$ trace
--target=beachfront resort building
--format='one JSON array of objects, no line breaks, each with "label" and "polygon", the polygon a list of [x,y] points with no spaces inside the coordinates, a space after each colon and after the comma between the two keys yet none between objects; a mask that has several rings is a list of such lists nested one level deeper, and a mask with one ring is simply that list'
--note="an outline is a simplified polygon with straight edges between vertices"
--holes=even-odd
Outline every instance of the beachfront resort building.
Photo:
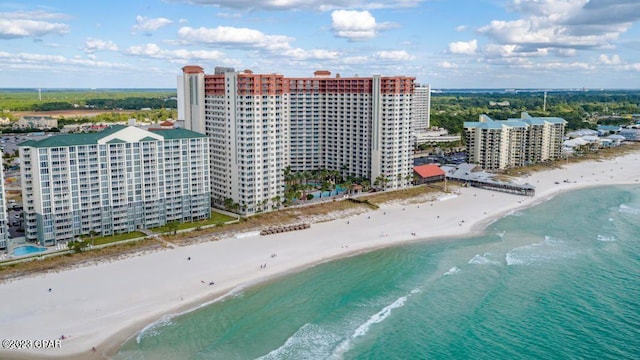
[{"label": "beachfront resort building", "polygon": [[414,78],[403,76],[342,77],[338,74],[332,77],[330,71],[316,71],[313,77],[291,78],[278,74],[255,74],[248,70],[237,72],[229,68],[216,68],[214,74],[205,74],[202,67],[186,65],[178,79],[178,118],[184,121],[185,128],[206,133],[211,138],[211,179],[213,203],[218,207],[229,201],[236,204],[239,211],[249,214],[277,207],[284,198],[284,172],[286,168],[294,172],[322,169],[339,171],[342,176],[363,177],[387,189],[408,187],[412,177],[412,154],[411,131]]},{"label": "beachfront resort building", "polygon": [[22,165],[21,169],[25,235],[27,241],[37,241],[42,245],[53,245],[74,239],[78,236],[91,234],[108,235],[161,226],[173,221],[192,221],[210,218],[210,193],[209,140],[208,136],[184,129],[169,129],[147,130],[131,126],[115,125],[96,133],[58,135],[39,140],[31,140],[19,144],[19,152]]},{"label": "beachfront resort building", "polygon": [[497,170],[522,166],[548,160],[559,159],[561,155],[566,120],[554,117],[533,117],[524,111],[519,119],[510,119],[503,121],[496,121],[485,115],[480,115],[479,122],[464,122],[464,131],[467,153],[469,163],[477,164],[486,170]]},{"label": "beachfront resort building", "polygon": [[419,85],[415,87],[413,97],[413,107],[412,111],[413,121],[413,131],[416,133],[427,132],[430,128],[430,118],[431,96],[431,86],[428,84],[424,85]]}]

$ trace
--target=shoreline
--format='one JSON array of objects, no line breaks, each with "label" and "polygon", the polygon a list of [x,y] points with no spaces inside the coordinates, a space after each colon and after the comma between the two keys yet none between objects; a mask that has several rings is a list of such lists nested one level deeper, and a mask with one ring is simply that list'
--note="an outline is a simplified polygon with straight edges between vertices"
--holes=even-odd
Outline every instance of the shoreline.
[{"label": "shoreline", "polygon": [[[495,192],[476,188],[458,188],[455,197],[447,196],[435,200],[409,204],[383,204],[379,209],[326,222],[313,223],[310,229],[272,235],[225,239],[169,249],[99,264],[12,280],[0,285],[0,293],[6,304],[0,308],[0,334],[2,338],[21,339],[57,339],[63,334],[67,335],[60,348],[51,350],[11,351],[0,350],[0,355],[15,359],[54,358],[77,359],[102,359],[114,355],[125,342],[167,317],[179,316],[225,298],[245,288],[269,282],[320,264],[380,249],[417,242],[444,241],[470,237],[484,232],[489,225],[512,212],[535,206],[565,192],[600,186],[639,184],[640,169],[636,164],[640,151],[605,161],[590,161],[566,165],[562,168],[535,173],[519,180],[536,186],[536,195],[532,197]],[[574,182],[562,182],[567,178]],[[90,351],[95,345],[97,352]]]}]

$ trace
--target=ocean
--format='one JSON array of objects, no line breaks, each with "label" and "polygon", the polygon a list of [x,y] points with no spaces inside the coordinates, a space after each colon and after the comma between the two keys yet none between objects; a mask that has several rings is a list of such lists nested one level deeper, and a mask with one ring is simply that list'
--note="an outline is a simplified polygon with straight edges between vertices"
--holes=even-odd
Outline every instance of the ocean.
[{"label": "ocean", "polygon": [[393,247],[318,265],[296,274],[285,276],[271,282],[236,291],[221,300],[178,315],[169,316],[151,325],[123,345],[113,359],[506,359],[637,359],[640,355],[640,186],[618,186],[593,188],[561,194],[539,205],[512,213],[490,224],[481,236],[462,239],[445,239]]}]

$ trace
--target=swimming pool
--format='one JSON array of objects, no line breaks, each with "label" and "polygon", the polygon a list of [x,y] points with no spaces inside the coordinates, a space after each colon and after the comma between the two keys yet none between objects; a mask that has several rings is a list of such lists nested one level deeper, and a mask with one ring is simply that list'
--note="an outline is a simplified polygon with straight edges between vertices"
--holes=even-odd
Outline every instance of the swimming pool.
[{"label": "swimming pool", "polygon": [[12,256],[23,256],[46,251],[48,249],[32,245],[23,245],[25,246],[20,246],[13,249],[11,253]]}]

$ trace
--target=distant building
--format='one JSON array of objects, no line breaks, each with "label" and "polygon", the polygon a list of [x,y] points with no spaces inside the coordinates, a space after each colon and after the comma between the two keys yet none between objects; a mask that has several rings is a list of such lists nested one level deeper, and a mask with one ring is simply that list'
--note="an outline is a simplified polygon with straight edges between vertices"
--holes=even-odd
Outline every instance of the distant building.
[{"label": "distant building", "polygon": [[58,126],[58,120],[49,116],[22,116],[15,125],[21,129],[44,129],[57,128]]},{"label": "distant building", "polygon": [[462,140],[460,135],[449,135],[448,130],[441,128],[432,128],[425,131],[415,132],[413,134],[413,141],[416,146],[423,144],[428,144],[435,143],[433,144],[441,143],[458,141]]},{"label": "distant building", "polygon": [[522,166],[547,160],[560,158],[566,121],[560,118],[550,117],[532,117],[524,111],[519,119],[509,119],[505,121],[496,121],[485,115],[480,115],[480,122],[464,122],[465,139],[467,150],[468,162],[479,165],[486,170],[496,170]]},{"label": "distant building", "polygon": [[414,92],[412,106],[412,115],[413,131],[416,133],[427,132],[430,128],[430,118],[431,96],[431,87],[428,85],[416,86]]},{"label": "distant building", "polygon": [[109,235],[162,226],[172,221],[191,221],[210,218],[209,138],[202,134],[183,129],[149,131],[130,126],[116,125],[96,133],[56,135],[40,140],[31,140],[19,144],[24,212],[25,236],[28,241],[37,241],[43,245],[52,245],[94,232],[101,235]]},{"label": "distant building", "polygon": [[619,135],[623,136],[627,141],[640,141],[640,125],[629,125],[624,127],[620,130]]},{"label": "distant building", "polygon": [[597,129],[598,136],[604,136],[612,134],[617,134],[622,130],[621,126],[613,125],[599,125],[598,124]]}]

